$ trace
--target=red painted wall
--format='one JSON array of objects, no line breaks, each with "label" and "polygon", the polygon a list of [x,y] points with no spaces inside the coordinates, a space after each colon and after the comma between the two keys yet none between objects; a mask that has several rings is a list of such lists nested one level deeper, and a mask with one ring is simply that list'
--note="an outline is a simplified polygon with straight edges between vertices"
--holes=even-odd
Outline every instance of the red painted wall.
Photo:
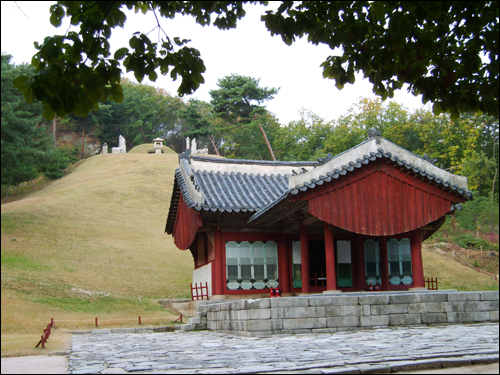
[{"label": "red painted wall", "polygon": [[296,200],[309,200],[309,212],[323,221],[352,232],[373,236],[387,236],[411,231],[424,226],[442,217],[450,212],[451,204],[463,202],[462,198],[427,183],[381,161],[378,161],[359,170],[352,172],[335,182],[328,183],[299,195]]},{"label": "red painted wall", "polygon": [[198,230],[202,225],[202,221],[199,213],[193,209],[188,208],[181,194],[179,202],[177,215],[173,233],[175,245],[182,250],[188,249],[194,240]]}]

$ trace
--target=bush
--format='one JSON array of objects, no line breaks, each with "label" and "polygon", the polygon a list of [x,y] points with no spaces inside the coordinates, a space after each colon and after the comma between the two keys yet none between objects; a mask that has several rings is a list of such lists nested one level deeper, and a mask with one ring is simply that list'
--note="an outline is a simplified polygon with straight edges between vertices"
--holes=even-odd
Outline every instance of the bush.
[{"label": "bush", "polygon": [[38,170],[42,173],[47,177],[51,179],[57,179],[63,177],[63,170],[69,166],[71,159],[72,161],[71,157],[67,155],[67,151],[60,148],[54,148],[56,149],[51,149],[45,152],[38,162]]},{"label": "bush", "polygon": [[454,242],[461,247],[465,248],[480,249],[482,245],[483,249],[498,250],[498,244],[493,244],[486,241],[480,238],[467,234],[460,234],[454,237]]},{"label": "bush", "polygon": [[499,229],[499,213],[498,198],[496,197],[493,199],[483,196],[479,196],[475,193],[474,199],[463,204],[462,210],[456,212],[456,216],[457,224],[463,229],[473,231],[479,230],[483,232],[491,232],[498,233]]}]

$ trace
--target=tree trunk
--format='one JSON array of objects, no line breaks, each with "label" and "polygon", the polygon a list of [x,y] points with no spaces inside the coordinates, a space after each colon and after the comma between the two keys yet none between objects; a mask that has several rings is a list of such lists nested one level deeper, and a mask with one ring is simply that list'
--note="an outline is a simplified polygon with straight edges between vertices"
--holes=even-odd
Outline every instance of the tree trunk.
[{"label": "tree trunk", "polygon": [[213,136],[210,136],[210,139],[217,155],[220,156],[220,155],[216,146],[214,140]]},{"label": "tree trunk", "polygon": [[142,125],[141,128],[141,132],[143,136],[143,140],[145,144],[146,143],[146,139],[143,129]]},{"label": "tree trunk", "polygon": [[494,193],[496,180],[498,173],[498,167],[495,161],[495,150],[496,146],[495,139],[493,139],[493,153],[492,158],[494,162],[495,168],[495,172],[493,180],[492,187],[491,197],[492,203],[494,200]]},{"label": "tree trunk", "polygon": [[8,195],[10,189],[12,177],[11,178],[10,176],[8,185],[7,190],[7,192],[4,198],[4,204],[6,201],[6,199]]},{"label": "tree trunk", "polygon": [[82,129],[82,137],[81,154],[81,158],[83,161],[84,157],[84,139],[85,135],[84,130],[84,126]]},{"label": "tree trunk", "polygon": [[56,117],[54,117],[52,125],[53,139],[53,143],[55,149],[57,147],[56,136]]},{"label": "tree trunk", "polygon": [[266,134],[263,128],[259,121],[259,124],[258,122],[261,131],[263,135],[265,140],[268,147],[273,160],[274,161],[276,161],[276,159],[271,146],[269,142]]}]

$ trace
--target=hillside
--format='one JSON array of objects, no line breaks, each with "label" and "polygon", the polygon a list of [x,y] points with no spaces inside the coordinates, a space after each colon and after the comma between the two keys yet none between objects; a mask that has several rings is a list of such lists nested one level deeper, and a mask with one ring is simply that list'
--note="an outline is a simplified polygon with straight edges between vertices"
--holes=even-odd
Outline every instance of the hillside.
[{"label": "hillside", "polygon": [[[163,317],[171,321],[177,317],[171,316],[157,304],[157,300],[167,298],[184,298],[190,296],[189,286],[193,264],[190,252],[179,251],[164,231],[173,183],[173,175],[178,162],[176,153],[157,155],[130,153],[99,155],[85,160],[70,174],[21,200],[2,205],[1,266],[2,355],[4,355],[4,334],[35,332],[37,337],[53,316],[56,320],[111,318]],[[73,328],[81,326],[78,321],[63,325]]]}]

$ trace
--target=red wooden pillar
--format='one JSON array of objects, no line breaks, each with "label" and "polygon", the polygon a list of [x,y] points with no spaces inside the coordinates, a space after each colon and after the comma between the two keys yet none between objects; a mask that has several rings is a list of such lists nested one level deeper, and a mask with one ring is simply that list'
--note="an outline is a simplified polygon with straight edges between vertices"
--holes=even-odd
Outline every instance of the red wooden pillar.
[{"label": "red wooden pillar", "polygon": [[420,230],[416,228],[411,235],[411,256],[412,264],[413,284],[413,288],[425,288],[424,276],[423,271],[423,266],[421,250],[421,245],[422,243]]},{"label": "red wooden pillar", "polygon": [[389,264],[388,259],[387,238],[382,236],[379,240],[380,260],[381,283],[381,290],[385,291],[389,291]]},{"label": "red wooden pillar", "polygon": [[354,275],[354,286],[355,290],[363,290],[366,288],[365,269],[364,248],[364,244],[362,239],[360,235],[355,234],[353,237],[352,244],[353,263]]},{"label": "red wooden pillar", "polygon": [[310,293],[310,282],[309,259],[308,236],[308,230],[307,226],[300,223],[300,232],[301,254],[301,261],[302,283],[302,293]]},{"label": "red wooden pillar", "polygon": [[337,290],[336,275],[335,261],[334,246],[334,237],[333,233],[330,228],[330,224],[325,222],[324,225],[325,250],[326,273],[327,283],[327,291]]},{"label": "red wooden pillar", "polygon": [[287,234],[281,234],[279,239],[278,246],[278,256],[279,278],[279,285],[281,293],[290,293],[291,289],[290,285],[291,281],[289,269],[289,256],[287,246]]},{"label": "red wooden pillar", "polygon": [[214,232],[214,258],[212,270],[213,274],[212,275],[213,284],[212,282],[212,295],[215,296],[224,295],[224,289],[223,287],[225,279],[222,264],[222,258],[224,253],[223,248],[222,233],[219,229]]}]

